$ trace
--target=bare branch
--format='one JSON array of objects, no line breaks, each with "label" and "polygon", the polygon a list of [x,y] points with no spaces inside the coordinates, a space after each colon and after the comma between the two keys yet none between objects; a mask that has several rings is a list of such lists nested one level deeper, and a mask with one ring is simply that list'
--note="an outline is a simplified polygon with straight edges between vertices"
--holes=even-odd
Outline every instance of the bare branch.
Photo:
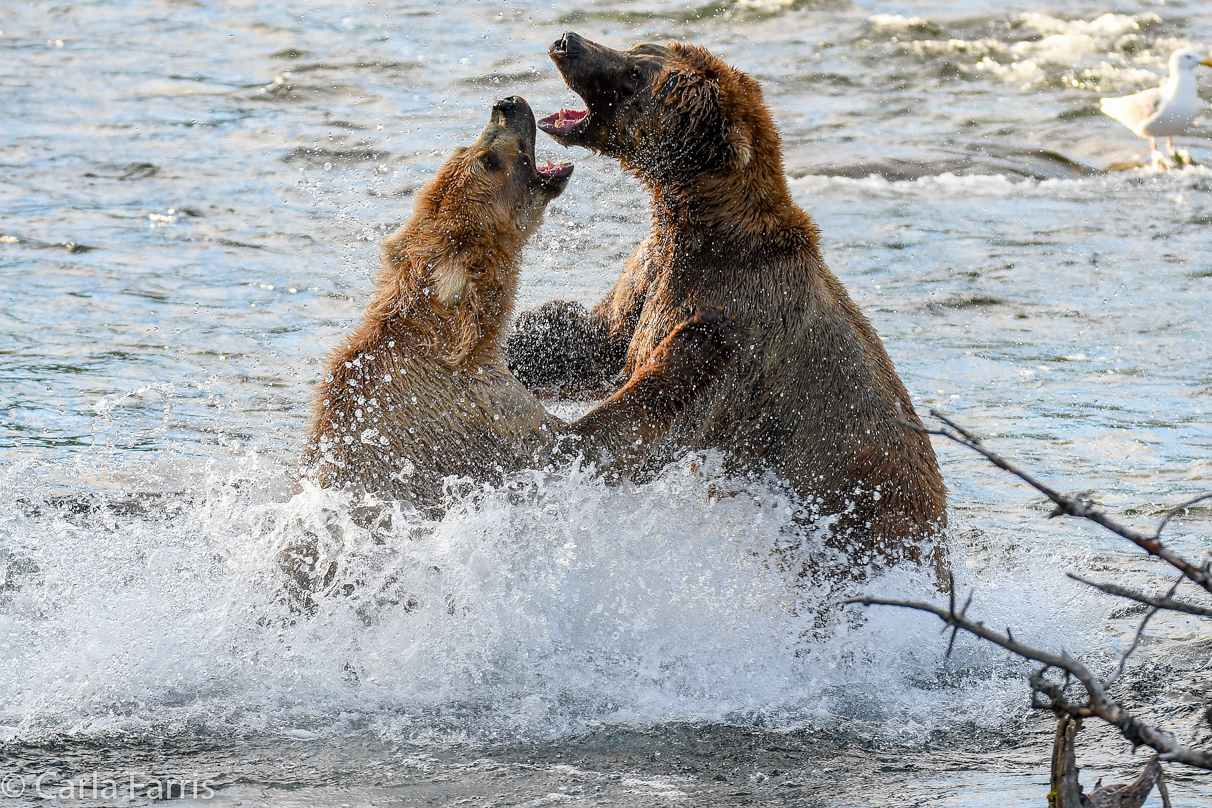
[{"label": "bare branch", "polygon": [[[1161,609],[1155,606],[1149,609],[1141,620],[1130,646],[1121,654],[1116,670],[1104,684],[1109,687],[1120,678],[1125,670],[1128,658],[1138,647],[1148,623]],[[1178,588],[1186,577],[1181,574],[1164,597],[1165,600],[1172,599]]]},{"label": "bare branch", "polygon": [[1089,520],[1130,541],[1151,555],[1158,557],[1178,570],[1187,578],[1212,593],[1212,564],[1206,562],[1201,565],[1194,564],[1164,545],[1159,539],[1161,531],[1174,515],[1195,504],[1212,498],[1212,493],[1203,494],[1170,510],[1154,533],[1148,534],[1115,521],[1086,497],[1063,494],[1024,471],[985,446],[980,438],[936,409],[931,409],[929,413],[945,425],[945,429],[931,429],[904,421],[906,425],[924,434],[941,436],[967,447],[982,455],[994,465],[1019,478],[1048,498],[1056,506],[1050,516],[1066,515]]},{"label": "bare branch", "polygon": [[1158,756],[1153,756],[1139,776],[1131,783],[1124,783],[1098,787],[1082,802],[1089,808],[1140,808],[1154,788],[1159,791],[1163,808],[1170,808],[1169,796],[1164,780],[1164,775]]},{"label": "bare branch", "polygon": [[1108,678],[1105,684],[1109,686],[1118,680],[1125,671],[1128,658],[1138,647],[1148,623],[1159,611],[1158,607],[1153,607],[1146,611],[1138,626],[1132,641],[1127,649],[1121,653],[1117,667],[1113,674]]},{"label": "bare branch", "polygon": [[[1024,658],[1042,663],[1046,667],[1031,679],[1033,690],[1048,696],[1053,710],[1076,717],[1095,716],[1117,727],[1125,738],[1135,745],[1149,747],[1157,751],[1160,760],[1177,762],[1201,769],[1212,770],[1212,753],[1194,749],[1180,743],[1170,734],[1143,722],[1128,712],[1107,694],[1103,684],[1083,663],[1064,652],[1058,654],[1031,647],[1008,636],[1004,636],[957,612],[953,606],[946,608],[923,602],[862,596],[848,599],[842,602],[866,605],[885,605],[927,612],[938,616],[947,626],[968,632]],[[1050,668],[1056,668],[1074,676],[1085,690],[1089,701],[1083,705],[1074,705],[1065,698],[1062,688],[1044,682],[1043,675]]]},{"label": "bare branch", "polygon": [[1167,786],[1166,786],[1164,777],[1159,776],[1157,783],[1157,788],[1160,794],[1162,802],[1162,808],[1172,808]]},{"label": "bare branch", "polygon": [[1068,577],[1108,594],[1141,603],[1159,609],[1184,613],[1196,616],[1212,618],[1212,608],[1173,599],[1173,596],[1157,597],[1148,595],[1114,584],[1093,581],[1069,572]]},{"label": "bare branch", "polygon": [[1159,539],[1162,532],[1171,520],[1180,513],[1202,502],[1212,500],[1212,492],[1208,492],[1192,498],[1169,509],[1164,515],[1155,532],[1154,537]]},{"label": "bare branch", "polygon": [[[1046,665],[1028,677],[1032,690],[1032,708],[1037,709],[1049,709],[1059,716],[1066,716],[1080,718],[1088,717],[1091,713],[1086,707],[1073,704],[1064,693],[1071,677],[1067,672],[1065,682],[1059,685],[1049,681],[1046,677],[1052,667]],[[1043,701],[1038,698],[1042,695],[1047,697],[1048,701]]]}]

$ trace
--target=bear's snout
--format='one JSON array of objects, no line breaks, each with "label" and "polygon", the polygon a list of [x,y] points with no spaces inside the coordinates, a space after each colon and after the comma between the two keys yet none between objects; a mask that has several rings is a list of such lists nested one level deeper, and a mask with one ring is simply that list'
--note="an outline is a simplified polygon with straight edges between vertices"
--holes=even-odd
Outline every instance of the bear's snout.
[{"label": "bear's snout", "polygon": [[494,109],[499,111],[507,115],[516,111],[519,106],[527,103],[520,97],[515,95],[498,100],[494,105]]},{"label": "bear's snout", "polygon": [[557,40],[553,43],[548,52],[553,57],[574,57],[580,54],[584,49],[584,41],[582,37],[574,32],[566,32]]},{"label": "bear's snout", "polygon": [[528,103],[524,98],[515,95],[496,101],[493,107],[493,118],[500,117],[505,127],[524,133],[533,128],[534,115]]}]

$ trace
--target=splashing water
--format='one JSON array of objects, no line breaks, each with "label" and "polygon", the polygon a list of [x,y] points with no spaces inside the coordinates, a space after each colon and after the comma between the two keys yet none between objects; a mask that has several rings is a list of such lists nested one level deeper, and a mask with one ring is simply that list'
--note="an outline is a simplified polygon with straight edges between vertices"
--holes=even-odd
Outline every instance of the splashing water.
[{"label": "splashing water", "polygon": [[[935,598],[932,573],[899,568],[827,593],[789,579],[778,554],[796,534],[793,502],[763,481],[729,481],[727,497],[708,496],[720,458],[684,458],[648,485],[608,487],[583,468],[516,475],[498,490],[452,486],[446,515],[436,521],[396,507],[388,527],[369,532],[340,493],[294,488],[293,457],[320,359],[362,312],[378,241],[407,215],[413,193],[453,147],[474,136],[492,99],[520,92],[541,112],[573,102],[543,50],[566,27],[615,45],[674,38],[701,42],[758,77],[781,130],[793,194],[823,228],[826,258],[875,325],[920,409],[940,405],[1066,490],[1089,490],[1142,523],[1210,479],[1207,226],[1212,210],[1208,171],[1099,173],[1141,150],[1132,136],[1097,118],[1097,97],[1148,87],[1178,44],[1212,44],[1206,3],[1131,15],[1083,5],[1065,9],[762,2],[477,8],[321,2],[310,6],[139,8],[31,4],[0,18],[7,111],[0,122],[0,266],[6,290],[0,326],[0,720],[8,770],[60,780],[90,773],[205,774],[225,802],[455,801],[489,796],[509,804],[613,799],[617,805],[737,805],[740,793],[775,804],[992,806],[1043,800],[1050,721],[1028,710],[1024,664],[961,637],[950,660],[933,617],[836,605],[849,592]],[[958,586],[982,621],[1107,668],[1134,631],[1137,615],[1067,579],[1067,570],[1094,569],[1127,583],[1151,581],[1156,568],[1087,526],[1047,522],[1036,499],[953,446],[938,445],[952,506],[948,544]],[[648,226],[641,189],[608,161],[577,152],[577,173],[524,258],[522,307],[556,297],[595,302]],[[1123,683],[1133,710],[1194,732],[1209,654],[1194,624],[1156,620]],[[283,550],[311,541],[337,572],[306,610],[277,566]],[[1092,776],[1131,777],[1136,764],[1116,735],[1088,727],[1081,755]],[[1206,546],[1210,514],[1201,511],[1172,526],[1171,541],[1193,554]],[[1175,806],[1205,805],[1212,790],[1206,778],[1172,772]],[[1182,146],[1208,162],[1206,115]]]},{"label": "splashing water", "polygon": [[[193,491],[166,499],[65,500],[37,494],[35,464],[11,467],[4,481],[8,533],[15,541],[6,548],[4,637],[9,648],[0,685],[12,698],[2,718],[8,736],[32,741],[66,732],[105,735],[181,726],[242,732],[283,725],[318,732],[353,721],[388,739],[479,740],[562,737],[602,723],[644,724],[656,721],[765,722],[773,726],[833,727],[843,720],[868,725],[868,732],[905,734],[886,725],[931,721],[911,679],[947,686],[925,622],[878,614],[822,641],[808,639],[814,607],[773,564],[781,532],[792,528],[790,502],[759,487],[717,501],[704,496],[701,462],[678,464],[644,487],[612,488],[577,468],[564,475],[520,474],[501,489],[453,497],[441,521],[397,510],[387,531],[373,534],[353,520],[343,494],[306,487],[286,502],[269,496],[262,469],[252,458],[235,473],[212,474]],[[308,615],[291,598],[276,560],[283,550],[308,539],[318,540],[321,569],[334,560],[339,571]],[[965,664],[986,668],[995,678],[960,697],[984,702],[1015,673],[980,648]],[[921,591],[928,576],[910,569],[878,581],[877,590]],[[884,636],[890,622],[898,626],[895,642]]]}]

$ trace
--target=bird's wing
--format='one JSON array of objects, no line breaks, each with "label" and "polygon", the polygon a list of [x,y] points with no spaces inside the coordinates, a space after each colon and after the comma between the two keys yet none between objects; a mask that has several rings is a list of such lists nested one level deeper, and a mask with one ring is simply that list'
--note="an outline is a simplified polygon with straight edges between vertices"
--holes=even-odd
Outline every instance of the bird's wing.
[{"label": "bird's wing", "polygon": [[1162,105],[1162,95],[1159,88],[1152,88],[1132,95],[1120,97],[1105,97],[1101,99],[1100,106],[1101,111],[1116,120],[1133,129],[1138,128],[1141,124],[1159,113]]}]

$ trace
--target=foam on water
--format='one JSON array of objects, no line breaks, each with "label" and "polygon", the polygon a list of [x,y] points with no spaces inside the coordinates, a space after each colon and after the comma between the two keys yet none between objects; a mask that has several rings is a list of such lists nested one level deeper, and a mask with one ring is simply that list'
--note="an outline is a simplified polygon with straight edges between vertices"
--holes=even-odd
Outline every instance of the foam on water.
[{"label": "foam on water", "polygon": [[983,18],[938,22],[923,17],[888,14],[874,15],[867,20],[873,34],[891,41],[897,51],[944,65],[949,69],[971,76],[987,74],[1025,89],[1054,85],[1113,91],[1157,80],[1157,69],[1163,72],[1170,53],[1180,47],[1198,47],[1202,44],[1164,35],[1161,18],[1151,12],[1136,15],[1105,13],[1091,19],[1071,19],[1040,12],[1028,12],[1004,18]]},{"label": "foam on water", "polygon": [[928,195],[933,199],[960,198],[970,195],[995,199],[1009,197],[1029,198],[1034,196],[1049,199],[1067,195],[1080,199],[1095,191],[1118,193],[1144,185],[1153,193],[1181,208],[1185,202],[1183,191],[1205,192],[1212,188],[1212,169],[1205,165],[1196,165],[1184,171],[1160,175],[1143,166],[1116,172],[1112,175],[1070,179],[1042,179],[994,173],[960,174],[946,172],[907,179],[888,179],[878,173],[858,178],[839,176],[810,175],[790,180],[789,185],[796,194],[834,187],[861,189],[866,192],[910,195],[917,197]]},{"label": "foam on water", "polygon": [[[0,691],[8,694],[0,718],[6,737],[20,741],[180,731],[277,733],[286,728],[321,733],[363,727],[385,738],[440,741],[559,737],[601,724],[640,724],[680,720],[822,728],[909,741],[956,723],[1003,721],[1022,710],[1021,668],[986,648],[965,645],[944,671],[934,620],[892,610],[832,619],[828,631],[812,630],[825,596],[798,587],[774,560],[793,528],[791,502],[759,483],[719,500],[706,496],[704,459],[674,465],[652,484],[611,488],[583,469],[519,475],[502,489],[452,495],[448,514],[436,522],[396,509],[390,530],[373,535],[350,518],[350,503],[334,492],[307,488],[283,502],[282,472],[250,455],[234,468],[213,471],[190,490],[133,508],[120,496],[85,507],[39,493],[47,469],[29,460],[2,467],[0,513],[6,538],[0,622]],[[1078,651],[1098,644],[1099,610],[1082,608],[1089,622],[1061,624],[1049,618],[1055,603],[1031,605],[1015,568],[972,569],[960,562],[958,584],[982,589],[981,614],[1000,623],[1031,626],[1041,642]],[[275,561],[284,548],[318,539],[323,567],[335,560],[340,571],[311,614],[300,612]],[[929,577],[919,570],[898,570],[864,586],[867,591],[914,596],[930,591]],[[1063,600],[1081,597],[1052,564],[1032,580]],[[76,471],[96,474],[82,458]]]}]

